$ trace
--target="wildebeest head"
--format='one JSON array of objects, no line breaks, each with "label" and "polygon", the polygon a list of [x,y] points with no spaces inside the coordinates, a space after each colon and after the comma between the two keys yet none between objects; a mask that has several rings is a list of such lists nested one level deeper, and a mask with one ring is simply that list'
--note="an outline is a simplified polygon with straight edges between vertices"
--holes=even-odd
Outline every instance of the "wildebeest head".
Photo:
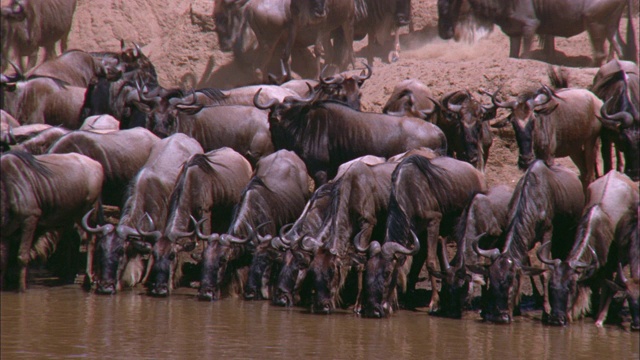
[{"label": "wildebeest head", "polygon": [[360,110],[362,94],[360,90],[366,80],[370,78],[372,74],[372,70],[370,66],[365,63],[365,67],[359,75],[350,75],[342,73],[326,77],[321,76],[319,85],[314,90],[317,94],[314,100],[322,100],[327,99],[339,101],[356,110]]},{"label": "wildebeest head", "polygon": [[460,9],[462,4],[462,0],[438,0],[437,4],[438,8],[438,28],[439,36],[443,39],[451,39],[454,35],[455,26],[458,21],[460,13]]},{"label": "wildebeest head", "polygon": [[[297,118],[295,113],[299,113],[301,109],[315,98],[316,94],[314,91],[310,91],[310,95],[305,98],[303,98],[296,96],[288,96],[283,99],[282,103],[276,99],[270,99],[266,104],[260,104],[259,97],[262,89],[259,89],[254,96],[253,102],[255,107],[262,110],[269,110],[269,123],[272,128],[272,132],[277,130],[279,126],[286,126],[285,121]],[[283,147],[287,148],[289,147],[285,146]]]},{"label": "wildebeest head", "polygon": [[543,272],[543,269],[536,269],[524,266],[507,253],[500,253],[499,249],[484,250],[478,247],[478,241],[473,243],[474,251],[479,255],[491,259],[492,263],[486,268],[474,266],[469,268],[473,271],[484,275],[488,280],[488,285],[487,302],[481,314],[484,320],[499,323],[511,323],[513,312],[518,302],[518,298],[520,291],[520,279],[522,275],[535,275]]},{"label": "wildebeest head", "polygon": [[547,115],[551,114],[559,105],[553,98],[560,98],[548,87],[545,85],[535,92],[527,92],[520,95],[516,101],[502,102],[496,99],[497,92],[492,95],[492,101],[496,107],[511,109],[511,113],[506,120],[512,124],[519,149],[518,167],[523,170],[528,168],[535,159],[534,148],[534,138],[538,133],[543,134],[543,129],[537,128],[536,125],[538,119],[542,122],[549,122]]},{"label": "wildebeest head", "polygon": [[270,295],[268,285],[275,282],[275,278],[278,273],[278,268],[277,264],[281,264],[283,260],[284,251],[289,247],[281,242],[282,233],[287,229],[284,226],[281,230],[281,236],[272,238],[270,241],[260,241],[256,248],[249,271],[247,283],[244,289],[244,298],[247,300],[256,300],[269,298]]},{"label": "wildebeest head", "polygon": [[83,218],[82,223],[83,227],[87,232],[96,234],[96,247],[93,256],[93,260],[94,280],[97,286],[96,293],[101,294],[114,294],[118,287],[118,283],[124,269],[123,268],[127,258],[135,257],[138,248],[144,248],[144,244],[131,238],[139,238],[140,235],[136,229],[123,224],[121,224],[116,227],[110,224],[100,225],[93,227],[90,226],[88,220],[93,210],[90,210]]},{"label": "wildebeest head", "polygon": [[281,306],[292,306],[299,302],[302,285],[306,278],[308,270],[314,255],[320,245],[316,240],[307,235],[303,237],[296,243],[291,245],[293,247],[285,252],[282,267],[280,271],[273,299],[274,304]]},{"label": "wildebeest head", "polygon": [[[239,254],[243,252],[243,248],[255,235],[254,231],[251,226],[248,226],[248,233],[245,237],[240,237],[229,234],[223,234],[221,235],[216,233],[206,236],[202,234],[199,228],[202,220],[197,224],[193,218],[192,219],[195,224],[197,236],[201,239],[206,241],[202,262],[202,274],[200,286],[198,293],[198,299],[208,301],[216,300],[220,299],[221,287],[225,277],[229,260],[239,257]],[[271,241],[270,237],[264,240]]]},{"label": "wildebeest head", "polygon": [[181,113],[192,115],[200,111],[204,106],[197,103],[197,98],[194,92],[189,96],[183,97],[183,92],[178,89],[170,89],[168,90],[159,87],[147,93],[138,89],[139,98],[147,105],[151,106],[151,109],[147,116],[147,128],[159,137],[164,138],[176,132],[178,127],[179,115]]},{"label": "wildebeest head", "polygon": [[640,180],[640,119],[637,113],[635,115],[626,111],[621,111],[611,115],[607,113],[611,100],[610,98],[601,108],[601,116],[600,120],[605,127],[614,131],[618,136],[617,144],[620,146],[625,158],[625,173],[635,181]]},{"label": "wildebeest head", "polygon": [[244,16],[242,10],[248,0],[224,0],[215,2],[213,16],[215,24],[215,31],[217,34],[221,51],[230,51],[233,49],[234,45],[239,39],[243,30]]},{"label": "wildebeest head", "polygon": [[151,229],[147,231],[141,229],[141,226],[137,226],[138,233],[145,238],[144,248],[139,250],[143,252],[150,253],[149,275],[147,285],[149,294],[153,296],[163,297],[169,295],[170,289],[175,283],[177,279],[174,279],[178,265],[178,253],[182,251],[191,251],[195,248],[196,244],[192,239],[195,231],[187,232],[179,232],[164,234],[160,231],[156,230],[152,220],[147,213],[146,217],[150,223]]},{"label": "wildebeest head", "polygon": [[396,290],[398,279],[398,269],[405,263],[408,255],[412,256],[418,253],[420,246],[419,239],[415,233],[411,231],[413,239],[413,247],[409,249],[402,245],[396,242],[387,242],[381,246],[378,241],[372,241],[367,248],[360,248],[359,244],[355,244],[357,249],[362,252],[369,250],[369,258],[365,267],[365,279],[363,282],[363,311],[365,316],[379,318],[390,315],[397,306],[397,295]]},{"label": "wildebeest head", "polygon": [[597,264],[597,255],[591,246],[588,246],[592,256],[592,263],[585,263],[579,260],[572,259],[563,261],[559,259],[550,259],[544,255],[544,249],[550,242],[538,248],[537,254],[538,259],[548,266],[550,275],[548,286],[549,295],[549,301],[551,308],[551,312],[547,318],[547,322],[552,325],[559,325],[563,326],[573,319],[573,314],[577,315],[574,309],[577,305],[583,305],[577,303],[580,297],[583,297],[580,302],[588,301],[588,298],[580,292],[585,290],[585,286],[580,284],[584,280],[590,277]]},{"label": "wildebeest head", "polygon": [[490,132],[484,129],[484,122],[494,119],[496,115],[497,105],[485,106],[474,98],[468,91],[456,91],[443,97],[441,102],[432,100],[440,110],[442,114],[442,121],[444,126],[452,128],[455,135],[455,141],[459,143],[460,153],[455,156],[460,160],[467,161],[477,168],[483,171],[485,166],[484,161],[484,152],[483,143],[491,141]]}]

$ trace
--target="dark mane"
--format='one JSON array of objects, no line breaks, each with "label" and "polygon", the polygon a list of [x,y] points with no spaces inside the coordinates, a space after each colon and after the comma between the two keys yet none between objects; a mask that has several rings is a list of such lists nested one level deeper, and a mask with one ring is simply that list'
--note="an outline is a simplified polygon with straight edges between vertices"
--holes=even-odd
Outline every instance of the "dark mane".
[{"label": "dark mane", "polygon": [[173,213],[178,206],[178,202],[183,192],[187,174],[190,167],[196,166],[206,174],[211,176],[216,174],[218,172],[213,168],[212,164],[216,164],[211,161],[205,154],[195,154],[183,164],[169,202],[169,214]]},{"label": "dark mane", "polygon": [[43,164],[47,161],[42,161],[35,158],[35,156],[29,153],[23,151],[13,150],[3,154],[2,156],[14,156],[16,157],[29,168],[43,176],[47,177],[52,175],[52,171]]},{"label": "dark mane", "polygon": [[[615,231],[615,241],[618,241],[618,249],[633,248],[638,248],[640,240],[638,232],[638,208],[640,207],[640,203],[637,203],[635,207],[628,209],[620,220]],[[630,244],[623,244],[622,241],[628,241]]]},{"label": "dark mane", "polygon": [[428,158],[418,155],[411,155],[400,163],[396,169],[406,166],[414,165],[423,174],[424,178],[425,186],[434,196],[439,206],[441,213],[445,214],[451,211],[454,206],[450,194],[454,192],[453,187],[454,181],[446,170],[433,164]]},{"label": "dark mane", "polygon": [[[595,204],[584,211],[584,215],[580,219],[576,235],[576,242],[574,243],[570,253],[569,258],[580,259],[583,254],[590,254],[584,242],[589,236],[597,241],[601,239],[613,239],[615,229],[613,227],[609,217],[603,212],[598,204]],[[593,212],[598,212],[600,216],[596,216]],[[596,248],[595,244],[591,244],[592,247]],[[590,234],[586,232],[590,230]]]}]

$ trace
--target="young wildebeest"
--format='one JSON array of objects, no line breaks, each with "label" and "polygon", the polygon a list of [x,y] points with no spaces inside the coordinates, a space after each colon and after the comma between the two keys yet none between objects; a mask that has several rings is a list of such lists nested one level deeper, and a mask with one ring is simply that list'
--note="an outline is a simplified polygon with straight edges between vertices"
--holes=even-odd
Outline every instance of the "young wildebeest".
[{"label": "young wildebeest", "polygon": [[[193,250],[196,244],[193,231],[188,231],[191,222],[190,217],[209,220],[205,225],[205,232],[222,232],[229,228],[234,207],[240,200],[242,192],[251,178],[251,166],[247,160],[232,149],[226,147],[203,154],[195,154],[183,165],[170,198],[167,221],[163,231],[157,230],[155,225],[151,222],[148,232],[137,227],[139,233],[144,236],[146,252],[151,252],[147,286],[150,294],[156,296],[168,296],[170,289],[178,286],[181,275],[178,258],[179,252]],[[186,242],[180,241],[186,238]]]},{"label": "young wildebeest", "polygon": [[[607,266],[610,261],[618,264],[617,270],[618,274],[616,282],[607,281],[607,285],[615,292],[620,291],[625,293],[632,319],[631,324],[631,329],[636,331],[640,330],[640,235],[638,219],[640,212],[640,203],[637,203],[635,208],[629,209],[619,222],[616,230],[614,243],[617,248],[617,259],[614,252],[608,261]],[[601,327],[607,314],[608,308],[615,293],[609,292],[602,294],[600,309],[596,318],[596,326]],[[624,273],[623,267],[627,262],[630,267],[631,278],[629,280]]]},{"label": "young wildebeest", "polygon": [[230,226],[225,234],[215,233],[205,237],[196,229],[199,237],[207,241],[203,254],[202,265],[202,274],[198,298],[204,300],[220,299],[223,291],[230,292],[228,288],[235,282],[235,293],[242,294],[248,268],[250,266],[255,248],[252,242],[256,237],[260,242],[270,242],[272,238],[282,226],[294,220],[299,216],[311,194],[308,185],[310,180],[303,162],[294,152],[281,150],[258,161],[253,177],[243,192],[239,203],[234,211],[234,216]]},{"label": "young wildebeest", "polygon": [[8,152],[0,158],[0,252],[0,286],[2,284],[9,259],[11,246],[19,243],[18,261],[21,268],[19,283],[20,292],[26,290],[27,268],[31,259],[29,255],[34,239],[50,230],[71,228],[81,218],[82,214],[92,207],[100,196],[103,179],[103,172],[101,164],[81,154],[51,154],[35,156],[21,152]]},{"label": "young wildebeest", "polygon": [[[551,260],[545,257],[542,246],[537,253],[539,259],[549,267],[550,277],[548,285],[550,312],[544,320],[553,325],[565,325],[589,312],[591,307],[589,295],[596,296],[616,269],[617,263],[613,263],[607,260],[609,251],[614,240],[614,234],[617,224],[628,209],[634,209],[638,201],[638,193],[637,186],[625,175],[616,171],[611,171],[589,185],[587,192],[587,200],[571,251],[564,260],[558,259]],[[603,295],[607,292],[604,288]]]},{"label": "young wildebeest", "polygon": [[136,175],[148,159],[152,146],[161,139],[142,127],[102,134],[84,131],[72,132],[64,136],[51,146],[47,153],[69,153],[73,152],[85,155],[101,163],[104,169],[104,180],[102,198],[103,204],[121,207],[125,200],[126,191],[130,182]]},{"label": "young wildebeest", "polygon": [[[393,172],[386,231],[383,246],[376,241],[370,243],[370,257],[366,265],[363,293],[363,309],[366,316],[381,317],[391,314],[397,307],[397,295],[396,284],[409,295],[414,292],[420,270],[427,258],[427,267],[431,273],[436,271],[436,253],[439,235],[446,236],[451,232],[454,222],[460,215],[476,193],[487,191],[483,174],[468,163],[445,157],[438,157],[432,160],[419,155],[412,155],[401,162]],[[435,277],[431,276],[433,292],[430,305],[431,311],[437,311],[439,299],[437,294]],[[419,241],[416,233],[422,236],[423,242]],[[447,259],[441,259],[442,268]]]},{"label": "young wildebeest", "polygon": [[495,127],[504,126],[508,122],[512,123],[519,149],[518,168],[527,169],[535,159],[543,159],[548,166],[553,165],[555,157],[569,156],[573,161],[580,171],[580,176],[585,192],[589,183],[594,180],[597,150],[597,142],[600,134],[601,124],[598,118],[602,104],[601,100],[588,90],[575,88],[561,89],[554,93],[550,88],[544,86],[534,92],[526,92],[519,95],[516,101],[501,102],[496,99],[496,94],[492,95],[493,103],[498,107],[511,109],[511,113],[505,122]]},{"label": "young wildebeest", "polygon": [[[164,227],[168,212],[168,201],[181,169],[181,165],[193,155],[203,152],[202,147],[194,140],[183,134],[176,134],[154,143],[147,161],[129,185],[127,199],[122,210],[117,227],[109,224],[92,227],[87,222],[89,212],[83,220],[83,226],[88,232],[96,233],[95,252],[92,243],[88,248],[88,268],[87,273],[97,285],[96,290],[97,294],[112,294],[126,286],[134,286],[142,280],[144,267],[139,240],[141,236],[135,228],[147,214],[157,227]],[[93,266],[95,261],[95,275]]]},{"label": "young wildebeest", "polygon": [[[487,194],[477,193],[464,211],[454,229],[452,236],[456,244],[456,253],[450,264],[445,262],[443,271],[430,274],[442,280],[440,292],[441,307],[437,315],[456,318],[461,318],[463,310],[469,301],[469,297],[473,292],[473,284],[485,285],[484,279],[476,274],[471,274],[467,272],[466,266],[474,266],[478,264],[478,257],[472,247],[474,241],[482,239],[481,248],[488,249],[499,247],[495,244],[507,226],[508,220],[508,205],[513,193],[513,188],[506,185],[499,185],[489,189]],[[442,258],[447,259],[444,253]]]},{"label": "young wildebeest", "polygon": [[[353,161],[339,178],[331,181],[335,183],[327,219],[316,237],[309,241],[315,249],[313,259],[310,264],[308,273],[314,294],[310,311],[328,314],[340,304],[347,305],[340,297],[346,295],[341,293],[344,287],[348,274],[364,263],[364,259],[359,255],[355,246],[368,245],[375,230],[375,238],[383,235],[391,186],[391,175],[397,163],[385,163],[370,165],[363,161]],[[359,307],[359,299],[356,300],[356,311]],[[359,270],[357,275],[361,278],[362,274]],[[358,299],[361,292],[359,287],[358,289]]]},{"label": "young wildebeest", "polygon": [[520,286],[521,275],[534,275],[542,273],[543,269],[535,269],[525,266],[529,263],[528,252],[539,242],[551,242],[554,257],[565,258],[572,244],[566,240],[572,238],[584,204],[584,193],[579,179],[571,170],[558,166],[549,167],[541,160],[535,160],[519,181],[509,204],[509,221],[504,236],[504,247],[502,251],[497,248],[487,250],[479,249],[476,241],[472,245],[478,254],[489,258],[493,262],[486,268],[477,269],[489,280],[487,293],[483,294],[485,306],[481,314],[485,320],[502,323],[510,323],[514,312],[519,304]]}]

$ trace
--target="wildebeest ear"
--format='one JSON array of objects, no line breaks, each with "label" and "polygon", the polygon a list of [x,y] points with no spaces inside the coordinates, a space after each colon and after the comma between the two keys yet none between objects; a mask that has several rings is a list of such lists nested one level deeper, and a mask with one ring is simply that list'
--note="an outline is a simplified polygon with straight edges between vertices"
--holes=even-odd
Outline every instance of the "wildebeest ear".
[{"label": "wildebeest ear", "polygon": [[622,292],[626,290],[625,288],[614,282],[610,280],[606,279],[605,281],[607,286],[612,290],[616,292]]},{"label": "wildebeest ear", "polygon": [[534,112],[537,114],[548,115],[555,111],[559,104],[557,103],[556,103],[552,106],[545,106],[539,109],[535,109]]},{"label": "wildebeest ear", "polygon": [[473,273],[485,276],[485,277],[488,276],[488,269],[486,266],[478,265],[466,265],[466,268]]},{"label": "wildebeest ear", "polygon": [[523,266],[521,269],[522,274],[528,276],[532,276],[539,275],[548,270],[546,269],[531,267]]}]

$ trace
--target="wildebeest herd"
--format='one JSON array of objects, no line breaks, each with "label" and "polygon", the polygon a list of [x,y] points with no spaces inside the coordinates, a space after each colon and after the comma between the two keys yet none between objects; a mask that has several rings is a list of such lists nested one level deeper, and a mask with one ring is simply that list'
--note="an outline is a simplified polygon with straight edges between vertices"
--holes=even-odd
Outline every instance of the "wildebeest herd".
[{"label": "wildebeest herd", "polygon": [[[181,276],[188,265],[201,275],[192,281],[199,300],[219,300],[234,293],[248,300],[268,299],[279,306],[306,306],[316,313],[329,313],[342,306],[368,317],[383,317],[414,305],[421,271],[426,263],[432,290],[430,313],[459,319],[469,304],[474,288],[481,287],[483,320],[509,323],[518,312],[523,276],[542,278],[543,321],[561,326],[590,313],[601,327],[615,292],[623,292],[631,313],[631,329],[640,330],[640,244],[638,238],[640,129],[638,66],[632,62],[614,59],[599,68],[590,89],[569,88],[562,69],[549,69],[550,85],[541,85],[510,100],[500,97],[500,89],[475,95],[465,89],[434,97],[427,86],[416,79],[399,82],[381,113],[360,111],[360,88],[372,75],[372,59],[357,76],[345,70],[353,61],[352,39],[397,34],[389,58],[398,59],[397,27],[407,25],[411,17],[409,1],[290,1],[217,0],[214,13],[221,45],[234,52],[237,61],[249,61],[249,50],[272,54],[277,46],[283,47],[279,75],[264,74],[269,58],[254,66],[258,76],[271,83],[228,89],[174,89],[160,86],[153,64],[138,45],[122,43],[121,52],[67,51],[54,59],[52,41],[65,40],[68,32],[32,45],[47,47],[48,60],[24,72],[25,66],[11,63],[14,72],[2,74],[2,108],[0,197],[0,279],[3,288],[27,289],[29,262],[55,257],[63,264],[55,269],[63,279],[73,279],[80,266],[80,244],[86,245],[85,286],[103,295],[142,284],[151,296],[168,296],[175,287],[186,285]],[[512,125],[519,150],[518,167],[525,172],[515,186],[499,185],[488,188],[484,174],[492,143],[490,125],[500,107],[511,113],[492,126]],[[39,11],[37,1],[15,0],[3,11],[3,59],[34,53],[16,46],[25,21]],[[315,43],[316,79],[293,79],[290,59],[294,46],[305,48]],[[571,35],[558,30],[544,19],[533,21],[541,27],[512,32],[512,56],[518,56],[521,35],[527,51],[534,32],[550,37]],[[439,0],[442,37],[451,36],[447,23],[460,3]],[[609,5],[619,11],[614,30],[606,34],[612,49],[622,54],[617,26],[625,2],[611,0]],[[603,59],[596,27],[587,22],[598,63]],[[580,174],[554,163],[556,157],[571,157]],[[286,10],[280,22],[269,19],[265,6]],[[119,221],[107,221],[104,206],[118,207]],[[468,1],[474,7],[500,6],[500,1]],[[327,76],[321,64],[335,64],[342,72]],[[534,249],[543,267],[533,267],[528,254]],[[604,174],[597,174],[597,151],[601,148]],[[455,243],[456,255],[449,260],[446,243]],[[75,7],[75,0],[51,0],[58,5]],[[540,1],[517,1],[524,9]],[[613,144],[617,160],[615,170],[610,156]],[[512,29],[502,17],[494,23]]]}]

